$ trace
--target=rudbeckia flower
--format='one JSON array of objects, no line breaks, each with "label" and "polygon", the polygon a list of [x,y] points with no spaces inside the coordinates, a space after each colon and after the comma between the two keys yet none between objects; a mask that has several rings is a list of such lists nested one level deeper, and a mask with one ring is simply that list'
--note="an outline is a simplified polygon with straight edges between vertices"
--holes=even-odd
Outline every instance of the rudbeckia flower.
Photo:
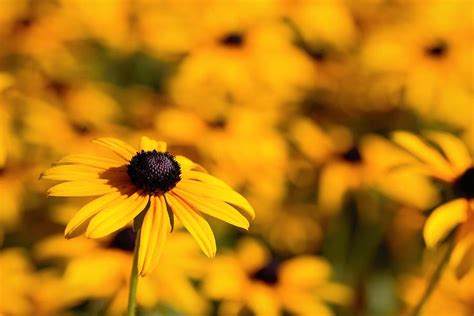
[{"label": "rudbeckia flower", "polygon": [[394,133],[393,137],[395,142],[413,154],[421,162],[417,167],[424,173],[429,175],[450,185],[455,196],[452,200],[435,208],[425,223],[423,233],[424,239],[428,248],[434,248],[451,233],[455,227],[459,227],[456,233],[456,244],[451,257],[451,264],[455,267],[458,278],[464,275],[473,267],[474,249],[474,172],[473,161],[464,143],[457,138],[447,133],[439,132],[430,132],[426,134],[427,138],[440,148],[442,152],[419,137],[407,132],[400,131]]},{"label": "rudbeckia flower", "polygon": [[248,314],[260,316],[295,315],[311,315],[330,316],[334,315],[328,304],[347,306],[353,301],[353,291],[343,284],[332,281],[333,268],[324,258],[308,255],[302,255],[281,261],[272,255],[268,249],[255,240],[246,238],[239,241],[235,251],[221,255],[210,264],[208,272],[203,280],[203,291],[210,299],[221,300],[217,315],[228,316],[234,316]]},{"label": "rudbeckia flower", "polygon": [[203,214],[209,215],[241,228],[249,229],[249,218],[254,218],[254,211],[246,199],[220,180],[208,174],[201,166],[182,156],[174,156],[167,152],[166,143],[153,140],[142,136],[139,151],[122,141],[114,138],[99,138],[93,142],[105,146],[117,154],[118,160],[87,155],[70,155],[63,158],[40,176],[44,179],[66,181],[50,188],[48,192],[48,196],[100,196],[81,208],[69,222],[65,231],[66,238],[75,237],[83,233],[89,238],[102,238],[128,225],[143,212],[143,220],[139,235],[138,272],[143,276],[151,272],[157,263],[168,235],[173,229],[175,216],[191,234],[208,257],[214,257],[216,252],[216,242],[212,231]]}]

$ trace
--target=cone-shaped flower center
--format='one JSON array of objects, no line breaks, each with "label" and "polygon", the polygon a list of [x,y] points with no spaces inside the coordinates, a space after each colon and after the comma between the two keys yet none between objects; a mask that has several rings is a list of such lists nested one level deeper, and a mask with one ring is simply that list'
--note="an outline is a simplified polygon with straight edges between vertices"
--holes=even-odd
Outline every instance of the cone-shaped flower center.
[{"label": "cone-shaped flower center", "polygon": [[131,160],[127,172],[131,181],[136,187],[146,190],[149,194],[164,193],[172,189],[181,179],[181,170],[180,166],[173,156],[167,152],[147,151],[142,151],[137,153]]},{"label": "cone-shaped flower center", "polygon": [[474,167],[470,167],[472,168],[467,169],[462,175],[458,177],[454,183],[454,189],[457,194],[462,197],[470,199],[474,199]]}]

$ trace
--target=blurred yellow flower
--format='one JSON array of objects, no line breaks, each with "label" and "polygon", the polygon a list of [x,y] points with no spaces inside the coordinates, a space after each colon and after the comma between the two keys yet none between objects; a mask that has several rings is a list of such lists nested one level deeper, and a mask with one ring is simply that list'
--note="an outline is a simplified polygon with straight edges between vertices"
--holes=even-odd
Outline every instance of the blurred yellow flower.
[{"label": "blurred yellow flower", "polygon": [[394,168],[400,164],[414,162],[414,158],[382,137],[374,134],[363,135],[356,141],[347,128],[340,126],[329,126],[325,131],[315,123],[308,119],[299,119],[294,122],[291,128],[291,136],[301,151],[311,160],[321,167],[317,197],[317,204],[320,210],[327,214],[336,214],[343,205],[347,193],[362,189],[375,188],[393,200],[421,209],[432,206],[438,199],[437,193],[426,177],[406,170]]},{"label": "blurred yellow flower", "polygon": [[[65,262],[66,266],[61,281],[63,290],[67,290],[71,301],[76,305],[87,299],[104,299],[109,300],[107,315],[119,315],[125,310],[129,279],[130,266],[133,259],[133,250],[136,234],[131,228],[126,228],[108,238],[99,241],[80,238],[68,241],[57,235],[52,236],[40,242],[36,247],[36,255],[39,260],[44,261]],[[177,232],[166,243],[160,262],[160,267],[141,280],[138,286],[137,301],[140,307],[149,310],[154,308],[159,304],[168,304],[179,312],[204,314],[207,307],[202,298],[193,287],[191,282],[201,277],[207,261],[201,259],[198,248],[194,247],[193,240],[190,236],[182,232]],[[90,280],[83,277],[87,274],[91,276]]]},{"label": "blurred yellow flower", "polygon": [[[436,247],[455,227],[459,226],[456,235],[456,246],[451,257],[450,263],[456,268],[457,277],[461,277],[474,267],[474,169],[472,160],[466,147],[462,141],[448,133],[432,131],[426,133],[426,137],[434,144],[430,144],[421,138],[408,132],[398,131],[393,134],[394,141],[415,156],[420,161],[415,166],[419,171],[443,181],[451,185],[456,197],[452,200],[435,208],[426,221],[423,232],[424,240],[429,248]],[[435,146],[441,148],[441,152]]]},{"label": "blurred yellow flower", "polygon": [[51,180],[67,181],[48,189],[48,196],[101,196],[87,204],[77,212],[67,225],[65,232],[66,239],[75,237],[83,233],[90,238],[102,238],[126,226],[145,210],[141,229],[138,262],[139,273],[143,276],[152,271],[156,266],[168,235],[173,228],[175,215],[188,230],[208,257],[214,257],[216,250],[214,235],[202,212],[242,228],[249,229],[249,220],[238,211],[242,210],[249,218],[254,218],[254,211],[246,199],[218,179],[206,173],[204,169],[183,156],[173,156],[166,151],[166,143],[155,141],[147,137],[141,137],[140,152],[120,140],[113,138],[98,138],[95,142],[108,148],[118,155],[119,160],[86,155],[74,155],[66,156],[49,169],[42,173],[41,178]]},{"label": "blurred yellow flower", "polygon": [[312,256],[301,256],[281,262],[271,257],[267,249],[258,242],[252,239],[245,239],[240,241],[235,252],[219,256],[209,265],[209,272],[203,281],[203,289],[209,297],[223,300],[219,309],[219,315],[238,315],[249,310],[258,316],[280,315],[284,311],[301,315],[334,315],[326,303],[331,303],[347,305],[352,301],[352,291],[345,286],[330,281],[331,267],[324,259]]},{"label": "blurred yellow flower", "polygon": [[472,77],[473,61],[472,55],[474,51],[472,43],[474,26],[472,22],[472,3],[468,1],[454,1],[434,0],[417,3],[415,10],[410,12],[407,19],[403,19],[401,23],[393,23],[386,27],[374,28],[374,32],[369,33],[362,50],[362,59],[368,68],[378,74],[395,77],[399,80],[405,103],[427,118],[449,123],[457,127],[465,128],[474,123],[474,116],[471,110],[471,106],[474,98],[472,91],[474,84]]},{"label": "blurred yellow flower", "polygon": [[[472,285],[474,281],[474,270],[467,274],[463,279],[459,280],[451,269],[445,269],[437,286],[421,311],[420,316],[438,315],[471,316],[474,312],[474,289]],[[403,276],[399,281],[398,289],[403,302],[409,307],[413,307],[421,296],[429,281],[428,277],[433,269],[433,260],[428,260],[422,268],[421,273],[417,274]],[[402,313],[402,315],[409,315],[409,313]]]}]

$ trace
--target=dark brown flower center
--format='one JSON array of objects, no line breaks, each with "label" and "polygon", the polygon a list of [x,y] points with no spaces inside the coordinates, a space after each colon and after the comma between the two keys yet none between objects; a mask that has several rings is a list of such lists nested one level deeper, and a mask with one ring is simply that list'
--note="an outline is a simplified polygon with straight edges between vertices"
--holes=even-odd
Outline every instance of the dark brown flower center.
[{"label": "dark brown flower center", "polygon": [[470,167],[472,168],[467,169],[464,173],[455,180],[454,185],[453,183],[455,193],[459,196],[462,197],[470,199],[474,199],[474,167]]},{"label": "dark brown flower center", "polygon": [[109,243],[107,248],[113,249],[117,249],[122,250],[128,252],[133,252],[134,250],[136,235],[132,228],[125,228],[116,234],[113,239]]},{"label": "dark brown flower center", "polygon": [[356,146],[354,146],[344,153],[343,152],[342,157],[345,161],[353,163],[357,163],[361,161],[362,159],[362,157],[359,150]]},{"label": "dark brown flower center", "polygon": [[181,169],[179,164],[172,155],[167,152],[147,151],[142,151],[137,153],[131,160],[127,170],[129,176],[132,183],[137,187],[146,190],[149,194],[164,193],[174,188],[181,179]]},{"label": "dark brown flower center", "polygon": [[221,44],[226,46],[233,47],[241,47],[244,43],[244,38],[242,34],[238,33],[229,33],[221,38],[219,41]]},{"label": "dark brown flower center", "polygon": [[433,58],[440,58],[447,54],[448,50],[448,45],[445,41],[439,40],[434,43],[433,44],[426,47],[425,50],[426,55]]},{"label": "dark brown flower center", "polygon": [[278,271],[279,263],[276,259],[272,259],[267,265],[258,270],[250,276],[251,278],[252,279],[264,282],[265,283],[270,285],[274,285],[279,282],[278,281]]}]

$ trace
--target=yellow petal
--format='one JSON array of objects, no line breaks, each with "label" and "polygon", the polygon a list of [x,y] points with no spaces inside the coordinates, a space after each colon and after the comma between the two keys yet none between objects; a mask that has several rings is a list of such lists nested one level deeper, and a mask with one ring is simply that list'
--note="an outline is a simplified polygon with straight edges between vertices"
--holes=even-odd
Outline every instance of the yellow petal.
[{"label": "yellow petal", "polygon": [[302,255],[296,258],[284,262],[280,268],[279,276],[281,277],[282,284],[288,285],[288,286],[301,288],[305,289],[320,286],[327,283],[332,272],[331,266],[326,260],[314,257]]},{"label": "yellow petal", "polygon": [[241,209],[252,218],[255,218],[255,213],[252,207],[248,201],[241,195],[235,191],[230,189],[205,183],[189,180],[184,179],[177,183],[176,187],[188,193],[202,197],[214,199],[223,201],[233,205]]},{"label": "yellow petal", "polygon": [[190,233],[199,245],[203,251],[209,258],[213,258],[216,253],[216,244],[214,235],[207,221],[199,214],[191,208],[182,200],[167,193],[166,197],[167,201],[178,219]]},{"label": "yellow petal", "polygon": [[105,195],[94,200],[83,206],[72,218],[68,223],[65,230],[65,236],[67,239],[71,238],[76,237],[76,230],[80,227],[105,207],[112,203],[116,203],[125,199],[126,195],[122,194],[119,192],[114,192]]},{"label": "yellow petal", "polygon": [[130,196],[125,200],[105,208],[98,213],[90,222],[86,232],[86,237],[91,238],[100,238],[110,234],[128,225],[138,214],[144,210],[148,202],[148,196],[137,192]]},{"label": "yellow petal", "polygon": [[100,179],[100,173],[104,170],[93,167],[73,165],[58,165],[50,168],[44,171],[40,176],[41,179],[67,181],[86,180]]},{"label": "yellow petal", "polygon": [[439,145],[448,159],[455,171],[457,175],[462,173],[472,165],[472,161],[466,146],[461,140],[454,136],[447,133],[435,132],[427,132],[427,137]]},{"label": "yellow petal", "polygon": [[226,183],[219,179],[206,173],[201,172],[197,171],[190,170],[188,171],[183,171],[182,174],[182,179],[187,179],[200,181],[206,183],[210,183],[208,184],[219,186],[227,189],[231,189]]},{"label": "yellow petal", "polygon": [[159,142],[149,138],[145,136],[142,136],[140,142],[140,149],[146,151],[151,151],[155,150],[159,152],[166,152],[167,147],[166,143],[161,141]]},{"label": "yellow petal", "polygon": [[132,147],[124,142],[118,139],[110,137],[107,137],[103,138],[98,138],[93,140],[93,142],[104,146],[110,149],[111,150],[127,162],[131,160],[131,158],[135,155],[137,151]]},{"label": "yellow petal", "polygon": [[447,181],[451,181],[456,175],[453,171],[449,164],[438,151],[431,147],[416,135],[406,132],[400,131],[393,134],[393,140],[398,144],[410,152],[419,159],[429,165],[433,171],[433,175]]},{"label": "yellow petal", "polygon": [[157,265],[170,231],[168,214],[166,208],[164,197],[152,197],[149,210],[147,211],[142,224],[139,250],[138,269],[141,276],[144,276],[152,272]]},{"label": "yellow petal", "polygon": [[228,223],[241,228],[248,229],[249,227],[249,223],[248,219],[244,216],[237,210],[230,205],[224,202],[212,199],[206,199],[187,193],[186,192],[176,188],[171,191],[177,195],[183,200],[187,202],[190,206],[199,211],[214,217]]},{"label": "yellow petal", "polygon": [[447,236],[454,227],[460,223],[465,221],[467,218],[468,202],[464,199],[457,199],[444,204],[436,208],[426,221],[423,233],[427,247],[432,248],[436,246],[441,240]]},{"label": "yellow petal", "polygon": [[124,164],[123,162],[117,161],[113,159],[106,158],[89,155],[78,154],[69,155],[64,157],[54,164],[56,165],[71,164],[78,164],[85,165],[93,167],[105,169],[113,167],[118,167]]},{"label": "yellow petal", "polygon": [[337,162],[326,164],[328,165],[321,169],[320,183],[318,190],[318,199],[317,204],[319,209],[323,212],[329,215],[334,215],[341,209],[346,193],[350,190],[355,188],[360,184],[361,178],[357,168],[350,164]]},{"label": "yellow petal", "polygon": [[187,170],[197,170],[202,172],[207,173],[207,170],[200,165],[195,163],[189,159],[183,156],[179,155],[175,156],[176,161],[178,162],[182,170],[182,171]]},{"label": "yellow petal", "polygon": [[47,192],[49,196],[61,196],[65,197],[70,196],[70,197],[89,196],[98,196],[117,191],[119,188],[107,184],[107,180],[97,180],[93,181],[76,181],[61,183],[50,188]]},{"label": "yellow petal", "polygon": [[472,269],[474,269],[474,230],[458,240],[456,244],[450,259],[450,265],[454,270],[457,278],[461,279]]}]

